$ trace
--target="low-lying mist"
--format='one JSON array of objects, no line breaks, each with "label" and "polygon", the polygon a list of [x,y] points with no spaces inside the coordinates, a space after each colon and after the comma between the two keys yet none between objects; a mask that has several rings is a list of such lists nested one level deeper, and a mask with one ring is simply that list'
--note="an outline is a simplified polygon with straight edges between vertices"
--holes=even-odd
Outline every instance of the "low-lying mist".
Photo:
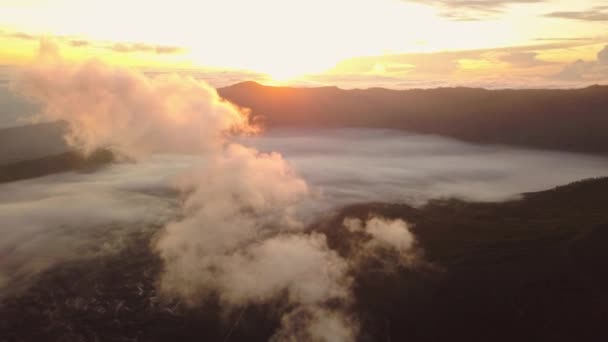
[{"label": "low-lying mist", "polygon": [[[432,198],[451,197],[482,201],[506,200],[517,197],[520,193],[540,190],[590,177],[606,176],[608,172],[608,159],[600,157],[563,153],[475,145],[435,136],[409,134],[391,130],[363,129],[307,130],[285,129],[266,132],[258,136],[238,139],[244,144],[256,147],[262,151],[278,151],[309,184],[312,199],[306,200],[298,209],[298,219],[305,223],[315,220],[318,216],[342,205],[365,202],[398,202],[419,205]],[[188,154],[154,155],[140,162],[114,164],[92,173],[66,173],[0,185],[0,217],[3,223],[3,239],[0,243],[0,272],[6,280],[9,274],[16,279],[64,260],[92,256],[121,247],[119,234],[137,230],[152,224],[161,225],[178,215],[178,190],[180,179],[194,168],[205,168],[207,158]]]},{"label": "low-lying mist", "polygon": [[396,130],[377,129],[345,128],[341,129],[311,130],[286,129],[267,132],[261,136],[243,138],[243,142],[264,151],[279,151],[318,192],[328,206],[361,202],[401,202],[417,205],[434,198],[453,197],[476,201],[498,201],[516,198],[520,193],[538,191],[589,177],[606,176],[608,172],[608,158],[576,154],[512,148],[503,146],[481,146],[438,136],[414,134]]}]

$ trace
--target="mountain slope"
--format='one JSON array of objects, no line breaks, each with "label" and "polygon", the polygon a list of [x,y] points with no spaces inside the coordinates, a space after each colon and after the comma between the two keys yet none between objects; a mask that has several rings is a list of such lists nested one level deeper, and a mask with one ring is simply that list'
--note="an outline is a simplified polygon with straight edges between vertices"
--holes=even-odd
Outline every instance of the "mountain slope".
[{"label": "mountain slope", "polygon": [[0,165],[38,158],[66,152],[70,149],[62,138],[68,126],[58,122],[52,122],[5,128],[0,128]]},{"label": "mountain slope", "polygon": [[[608,338],[605,326],[608,319],[608,218],[608,178],[579,182],[551,190],[525,195],[522,199],[503,203],[472,203],[455,200],[436,200],[421,208],[398,204],[375,203],[350,206],[313,225],[309,229],[326,232],[330,245],[341,253],[347,253],[350,232],[340,226],[344,217],[366,217],[373,215],[404,219],[411,223],[428,265],[417,268],[397,268],[395,273],[379,272],[373,267],[356,271],[355,306],[362,326],[360,341],[602,341]],[[223,340],[231,330],[231,341],[266,341],[280,322],[276,309],[279,303],[247,308],[236,326],[239,313],[222,314],[216,297],[194,308],[172,300],[161,300],[154,285],[162,266],[159,259],[149,248],[153,234],[143,233],[128,237],[133,242],[121,254],[58,266],[44,273],[36,284],[20,296],[6,299],[0,306],[0,341],[74,340],[125,341],[129,340],[162,341],[177,339],[181,341]]]},{"label": "mountain slope", "polygon": [[254,115],[262,116],[266,126],[331,127],[345,126],[395,128],[418,132],[444,135],[472,142],[516,145],[537,148],[590,153],[608,153],[608,86],[594,86],[583,89],[561,90],[491,90],[468,88],[445,88],[422,90],[393,90],[376,88],[363,90],[343,90],[335,87],[307,88],[272,87],[250,82],[245,82],[217,90],[223,97],[243,107],[251,108]]}]

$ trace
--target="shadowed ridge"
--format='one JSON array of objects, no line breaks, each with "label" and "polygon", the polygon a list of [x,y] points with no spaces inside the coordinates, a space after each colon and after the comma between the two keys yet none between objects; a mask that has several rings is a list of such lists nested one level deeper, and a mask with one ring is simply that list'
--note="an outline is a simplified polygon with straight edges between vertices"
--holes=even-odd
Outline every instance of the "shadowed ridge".
[{"label": "shadowed ridge", "polygon": [[476,143],[513,145],[534,148],[587,153],[608,154],[608,99],[608,86],[594,86],[578,89],[521,89],[491,90],[476,88],[450,88],[395,90],[378,88],[345,90],[334,87],[303,88],[263,86],[253,82],[246,82],[229,87],[217,89],[221,96],[242,107],[251,108],[254,116],[263,116],[265,124],[270,127],[285,126],[324,128],[343,127],[391,128],[426,134],[436,134]]},{"label": "shadowed ridge", "polygon": [[581,213],[597,210],[605,209],[608,202],[608,177],[596,178],[582,180],[565,185],[559,186],[549,190],[537,192],[525,193],[524,198],[532,203],[548,207],[559,208],[563,210],[569,210]]},{"label": "shadowed ridge", "polygon": [[29,160],[25,160],[0,166],[0,183],[10,182],[20,180],[40,177],[61,172],[76,171],[93,171],[101,167],[111,163],[115,160],[114,154],[108,150],[99,150],[86,157],[77,151],[69,151],[62,153]]},{"label": "shadowed ridge", "polygon": [[[353,274],[356,280],[354,309],[362,326],[362,341],[520,341],[541,341],[606,340],[608,332],[605,328],[608,298],[608,248],[608,202],[602,202],[582,215],[565,202],[551,202],[552,197],[571,197],[585,205],[594,200],[590,192],[608,190],[608,177],[578,182],[534,194],[545,198],[544,204],[528,198],[501,203],[473,203],[461,201],[442,201],[420,208],[388,203],[360,204],[348,207],[314,225],[309,229],[325,232],[330,246],[339,252],[348,252],[353,235],[341,225],[345,216],[367,218],[370,214],[407,220],[410,224],[429,267],[398,267],[392,272],[379,272],[375,265]],[[181,341],[220,340],[237,320],[238,311],[230,314],[224,322],[217,297],[200,306],[190,307],[170,298],[160,298],[154,282],[162,268],[159,257],[149,247],[158,227],[149,227],[124,238],[129,243],[119,254],[59,265],[47,271],[30,287],[17,296],[5,299],[0,306],[0,330],[7,341],[79,340],[121,341],[126,340],[165,341],[177,338]],[[263,306],[249,306],[229,341],[266,341],[279,323],[275,308],[279,302]]]},{"label": "shadowed ridge", "polygon": [[41,123],[0,129],[0,165],[4,164],[17,162],[66,152],[69,148],[63,139],[63,136],[67,128],[67,124],[62,122],[47,122]]},{"label": "shadowed ridge", "polygon": [[[224,87],[217,89],[221,92],[231,90],[267,90],[279,90],[283,89],[300,90],[318,90],[320,89],[327,90],[331,89],[336,90],[349,91],[335,86],[321,86],[307,87],[287,86],[283,86],[267,85],[259,83],[255,81],[243,81]],[[377,89],[390,90],[385,88],[375,88]],[[369,89],[374,89],[373,87]]]},{"label": "shadowed ridge", "polygon": [[220,89],[249,89],[254,88],[267,87],[263,85],[254,81],[242,81],[244,82],[239,82],[225,87]]}]

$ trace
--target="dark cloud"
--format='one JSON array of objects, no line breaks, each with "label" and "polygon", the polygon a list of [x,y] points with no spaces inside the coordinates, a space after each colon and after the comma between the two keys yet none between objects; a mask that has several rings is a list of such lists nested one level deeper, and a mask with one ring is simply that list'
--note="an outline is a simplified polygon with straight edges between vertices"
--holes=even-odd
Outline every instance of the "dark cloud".
[{"label": "dark cloud", "polygon": [[575,20],[582,21],[608,21],[608,6],[598,6],[590,9],[586,11],[566,11],[552,12],[545,15],[547,17],[565,19]]},{"label": "dark cloud", "polygon": [[489,16],[492,16],[500,13],[504,11],[505,7],[516,4],[525,4],[545,2],[547,0],[408,0],[411,2],[425,4],[437,7],[441,9],[441,15],[449,19],[457,21],[468,21],[481,20]]}]

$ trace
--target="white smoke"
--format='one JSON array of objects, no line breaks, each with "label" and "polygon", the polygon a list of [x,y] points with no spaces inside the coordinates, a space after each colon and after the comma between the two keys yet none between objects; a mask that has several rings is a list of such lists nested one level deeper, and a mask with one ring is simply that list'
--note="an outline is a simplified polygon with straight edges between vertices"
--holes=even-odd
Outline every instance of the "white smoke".
[{"label": "white smoke", "polygon": [[287,341],[291,342],[306,341],[320,342],[321,341],[354,341],[359,330],[357,322],[335,311],[317,308],[303,308],[294,311],[282,317],[282,325],[284,328],[275,335],[270,341],[272,342]]},{"label": "white smoke", "polygon": [[[410,265],[417,261],[418,257],[418,252],[416,248],[416,239],[410,229],[410,225],[405,221],[400,219],[392,220],[380,217],[373,216],[364,221],[357,218],[346,217],[343,221],[343,225],[349,232],[363,234],[368,238],[355,247],[356,254],[354,257],[355,262],[375,256],[378,250],[388,250],[397,253],[398,257],[398,264],[406,265]],[[397,264],[388,264],[388,270]]]},{"label": "white smoke", "polygon": [[[189,303],[194,303],[213,292],[218,293],[222,304],[229,309],[251,304],[262,303],[285,296],[290,308],[282,318],[282,327],[275,335],[276,340],[297,340],[303,334],[319,341],[348,341],[353,339],[357,328],[345,311],[351,296],[347,262],[328,247],[323,234],[306,234],[301,231],[304,226],[296,217],[297,206],[308,197],[308,186],[277,153],[262,154],[255,150],[230,142],[230,132],[250,132],[255,130],[248,122],[247,113],[220,98],[214,89],[204,83],[188,77],[172,76],[149,78],[135,71],[109,66],[97,61],[78,63],[62,60],[54,44],[42,41],[39,61],[24,72],[16,87],[44,108],[43,114],[50,120],[65,120],[70,127],[67,142],[89,154],[99,148],[106,148],[129,157],[142,158],[150,154],[168,152],[201,154],[206,156],[206,164],[199,169],[184,174],[175,181],[182,193],[182,206],[179,218],[167,224],[154,246],[164,261],[164,271],[160,280],[160,287],[165,294],[179,296]],[[307,315],[307,320],[293,321],[298,315]],[[329,301],[340,305],[328,308]]]},{"label": "white smoke", "polygon": [[105,147],[132,157],[161,152],[200,153],[207,150],[220,148],[223,136],[230,130],[253,130],[248,124],[247,113],[220,98],[214,88],[193,78],[170,75],[149,78],[138,72],[123,68],[113,67],[96,60],[76,63],[62,59],[56,46],[51,41],[41,41],[40,55],[36,63],[32,65],[17,80],[16,89],[44,107],[43,115],[50,120],[65,120],[70,126],[67,142],[88,154],[96,149]]},{"label": "white smoke", "polygon": [[344,218],[344,225],[352,232],[364,232],[371,237],[370,244],[374,246],[378,246],[391,248],[401,252],[406,252],[412,248],[414,241],[414,237],[409,228],[409,224],[402,220],[390,220],[378,217],[372,217],[365,222],[356,218]]}]

